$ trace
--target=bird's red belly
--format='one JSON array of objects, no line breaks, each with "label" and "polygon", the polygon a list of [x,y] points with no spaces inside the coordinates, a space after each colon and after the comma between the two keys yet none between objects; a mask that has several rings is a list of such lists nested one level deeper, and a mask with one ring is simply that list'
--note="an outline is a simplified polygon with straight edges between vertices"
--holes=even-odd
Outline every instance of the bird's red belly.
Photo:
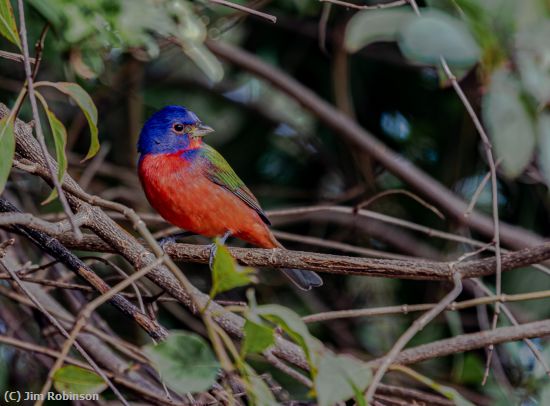
[{"label": "bird's red belly", "polygon": [[272,235],[260,218],[257,213],[229,191],[213,183],[190,163],[183,160],[176,154],[146,155],[139,164],[139,176],[148,200],[158,213],[169,222],[185,230],[209,237],[220,236],[229,231],[232,235],[262,247],[274,247],[276,244]]}]

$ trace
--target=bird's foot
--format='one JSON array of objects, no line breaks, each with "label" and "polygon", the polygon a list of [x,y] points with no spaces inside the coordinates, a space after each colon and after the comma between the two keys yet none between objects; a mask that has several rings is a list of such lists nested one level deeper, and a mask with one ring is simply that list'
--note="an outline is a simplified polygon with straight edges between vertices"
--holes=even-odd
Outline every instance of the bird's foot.
[{"label": "bird's foot", "polygon": [[165,245],[169,244],[170,243],[176,243],[178,238],[179,239],[194,235],[194,233],[187,231],[183,231],[168,236],[166,237],[161,238],[158,242],[162,249],[164,250]]},{"label": "bird's foot", "polygon": [[[213,269],[213,265],[217,250],[217,244],[216,242],[212,244],[211,244],[210,248],[209,263],[209,267],[212,271]],[[231,235],[231,231],[227,231],[223,236],[218,239],[218,243],[223,245],[226,241]]]},{"label": "bird's foot", "polygon": [[164,251],[167,244],[177,243],[176,242],[176,237],[174,236],[166,236],[168,237],[164,237],[159,240],[158,243],[163,250]]}]

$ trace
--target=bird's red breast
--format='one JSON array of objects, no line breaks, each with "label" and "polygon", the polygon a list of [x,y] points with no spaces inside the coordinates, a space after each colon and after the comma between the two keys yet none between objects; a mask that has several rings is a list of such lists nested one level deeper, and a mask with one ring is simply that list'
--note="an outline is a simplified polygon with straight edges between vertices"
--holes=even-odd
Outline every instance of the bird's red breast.
[{"label": "bird's red breast", "polygon": [[280,245],[256,212],[230,191],[210,181],[204,174],[200,166],[200,161],[183,159],[180,152],[161,154],[145,154],[140,161],[138,171],[141,182],[148,200],[164,219],[184,230],[210,237],[220,236],[230,231],[232,235],[258,246],[266,248],[274,248]]}]

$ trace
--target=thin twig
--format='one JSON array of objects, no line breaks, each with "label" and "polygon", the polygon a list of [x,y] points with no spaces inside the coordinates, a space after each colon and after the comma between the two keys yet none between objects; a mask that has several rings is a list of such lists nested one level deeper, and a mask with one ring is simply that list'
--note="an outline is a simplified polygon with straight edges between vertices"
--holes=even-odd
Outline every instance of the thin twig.
[{"label": "thin twig", "polygon": [[[19,62],[24,62],[24,60],[25,60],[23,55],[6,51],[0,50],[0,58],[2,58]],[[35,59],[33,58],[29,58],[31,64],[35,64]]]},{"label": "thin twig", "polygon": [[[45,286],[53,287],[63,289],[67,289],[78,290],[86,292],[95,292],[96,290],[88,286],[72,283],[56,280],[47,279],[32,277],[33,276],[20,275],[20,279],[25,282],[39,284]],[[10,280],[12,279],[10,275],[5,273],[0,273],[0,280]]]},{"label": "thin twig", "polygon": [[105,159],[110,151],[110,144],[106,142],[103,142],[100,150],[96,156],[92,159],[83,172],[80,177],[78,181],[80,185],[84,190],[88,189],[89,185],[93,178],[95,174],[103,164],[105,161]]},{"label": "thin twig", "polygon": [[491,173],[489,170],[477,187],[472,197],[464,214],[465,217],[468,217],[474,209],[477,203],[478,199],[480,195],[484,189],[487,183],[491,177]]},{"label": "thin twig", "polygon": [[329,240],[321,238],[291,233],[275,230],[273,230],[273,233],[277,239],[282,240],[298,242],[304,244],[333,249],[339,251],[352,253],[375,258],[399,259],[402,260],[412,260],[417,258],[405,255],[391,253],[374,249],[360,247],[342,242]]},{"label": "thin twig", "polygon": [[[43,354],[53,358],[57,358],[60,354],[58,351],[29,342],[24,341],[16,338],[5,335],[0,335],[0,343],[13,346],[17,348],[35,353]],[[79,360],[70,357],[66,357],[65,361],[69,364],[75,365],[85,369],[89,369],[89,365]],[[111,373],[107,372],[105,373],[108,375]]]},{"label": "thin twig", "polygon": [[326,47],[326,34],[328,22],[329,21],[332,4],[327,3],[323,5],[322,12],[321,16],[319,20],[318,30],[319,38],[319,47],[325,54],[329,54]]},{"label": "thin twig", "polygon": [[35,46],[35,56],[36,54],[35,62],[32,73],[32,78],[33,82],[35,81],[39,70],[43,55],[45,38],[49,30],[50,26],[48,21],[44,26],[37,42]]},{"label": "thin twig", "polygon": [[350,8],[362,10],[373,10],[390,8],[402,6],[407,4],[407,0],[397,0],[392,2],[386,3],[381,3],[373,5],[360,5],[352,3],[346,1],[336,0],[319,0],[320,2],[329,3]]},{"label": "thin twig", "polygon": [[[492,203],[492,211],[494,227],[494,234],[493,239],[495,247],[496,269],[496,294],[500,296],[502,287],[502,267],[499,217],[498,204],[498,188],[496,166],[492,151],[492,145],[478,117],[451,70],[445,59],[441,56],[441,64],[455,91],[461,100],[470,116],[481,138],[486,155],[491,175]],[[500,304],[498,301],[495,305],[492,323],[492,330],[496,328],[500,311]],[[490,364],[494,346],[490,346],[483,382],[484,383],[489,372]],[[412,4],[415,0],[411,0]]]},{"label": "thin twig", "polygon": [[[474,209],[477,203],[477,201],[480,195],[484,189],[487,183],[491,177],[491,173],[489,170],[476,189],[471,199],[466,211],[465,211],[463,216],[468,217]],[[499,158],[495,164],[497,168],[498,167],[502,159],[503,158]]]},{"label": "thin twig", "polygon": [[[383,394],[396,396],[407,400],[407,405],[398,404],[401,406],[419,406],[423,405],[438,406],[456,406],[455,403],[445,398],[435,395],[419,391],[419,390],[397,386],[383,384],[379,384],[377,395]],[[392,405],[393,406],[399,406],[397,405]]]},{"label": "thin twig", "polygon": [[[550,367],[547,363],[544,356],[541,353],[535,344],[531,340],[527,338],[523,340],[530,349],[537,360],[538,360],[548,376],[550,377]],[[500,295],[502,296],[506,296],[505,298],[501,298],[501,309],[505,315],[514,326],[519,326],[519,323],[511,311],[508,306],[504,305],[504,302],[509,302],[514,300],[509,300],[510,296],[516,296],[514,295]],[[481,290],[490,298],[493,294],[491,291],[480,279],[475,278],[470,280]],[[538,293],[537,291],[532,293]]]},{"label": "thin twig", "polygon": [[357,210],[366,208],[370,205],[375,201],[383,197],[390,195],[399,194],[403,194],[411,198],[431,211],[437,216],[441,219],[445,219],[445,216],[434,206],[430,204],[420,197],[413,193],[404,189],[394,189],[390,190],[383,191],[363,202],[362,202],[355,206]]},{"label": "thin twig", "polygon": [[405,366],[401,365],[396,365],[391,367],[391,370],[400,372],[425,385],[434,391],[439,393],[446,398],[450,400],[458,400],[454,398],[458,395],[456,390],[442,385],[436,382],[430,378],[423,375]]},{"label": "thin twig", "polygon": [[60,261],[56,259],[57,260],[50,261],[44,264],[40,265],[32,265],[29,261],[29,266],[25,265],[17,271],[18,275],[21,277],[27,276],[33,273],[39,272],[39,271],[47,269],[59,263]]},{"label": "thin twig", "polygon": [[[301,319],[307,323],[319,322],[345,318],[384,316],[395,314],[401,314],[406,315],[412,312],[423,311],[431,309],[437,305],[436,303],[424,303],[422,304],[415,304],[411,305],[407,304],[392,306],[362,309],[356,309],[335,311],[323,312],[305,316]],[[550,298],[550,290],[532,292],[517,294],[501,294],[499,297],[488,292],[488,296],[451,303],[445,310],[450,311],[456,311],[480,305],[491,304],[497,302],[517,302],[546,299]]]},{"label": "thin twig", "polygon": [[267,361],[271,364],[278,369],[282,371],[287,375],[309,388],[313,388],[313,382],[307,377],[286,364],[274,355],[271,350],[266,350],[263,354]]},{"label": "thin twig", "polygon": [[248,7],[225,0],[207,0],[213,3],[218,4],[244,12],[249,14],[263,18],[273,23],[277,23],[277,17]]},{"label": "thin twig", "polygon": [[[113,269],[118,273],[124,278],[128,278],[128,274],[121,268],[113,262],[105,258],[98,256],[86,256],[80,258],[83,260],[90,260],[102,262]],[[140,291],[136,283],[132,283],[131,286],[134,291],[136,299],[137,299],[140,309],[146,315],[146,311],[144,305],[143,299]]]},{"label": "thin twig", "polygon": [[[72,226],[68,221],[63,220],[56,223],[51,223],[27,213],[16,213],[13,212],[9,213],[0,213],[0,226],[13,225],[21,225],[50,234],[55,235],[66,232],[71,230]],[[86,216],[82,213],[77,213],[74,217],[74,223],[80,226],[86,222]]]},{"label": "thin twig", "polygon": [[57,193],[63,209],[67,216],[77,240],[82,239],[82,234],[74,218],[74,214],[64,194],[60,183],[57,178],[55,168],[49,157],[42,128],[36,100],[36,96],[34,88],[33,75],[31,69],[28,44],[23,0],[18,0],[18,5],[20,25],[20,34],[23,51],[25,71],[30,102],[34,120],[36,133],[45,163],[51,176],[51,180]]},{"label": "thin twig", "polygon": [[413,323],[400,337],[394,344],[392,348],[383,359],[378,368],[370,384],[366,393],[367,402],[372,402],[377,386],[381,381],[385,373],[406,345],[419,331],[447,308],[458,296],[462,291],[462,282],[460,274],[455,271],[453,275],[454,288],[434,307],[413,322]]},{"label": "thin twig", "polygon": [[[61,281],[34,277],[24,274],[20,275],[20,279],[25,282],[32,283],[55,288],[77,290],[90,293],[97,292],[97,290],[89,286]],[[152,295],[137,295],[134,293],[121,292],[119,295],[129,299],[136,299],[139,305],[140,296],[142,301],[149,303],[156,302],[177,302],[177,299],[169,296],[163,296],[159,297]],[[0,280],[11,279],[11,276],[0,272]],[[224,305],[224,301],[216,300],[217,303]]]}]

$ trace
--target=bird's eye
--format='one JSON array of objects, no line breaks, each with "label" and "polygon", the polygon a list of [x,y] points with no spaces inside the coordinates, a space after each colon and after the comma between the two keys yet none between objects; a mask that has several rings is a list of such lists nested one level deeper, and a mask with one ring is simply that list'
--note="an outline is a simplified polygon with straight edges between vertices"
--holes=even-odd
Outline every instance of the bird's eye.
[{"label": "bird's eye", "polygon": [[183,124],[182,124],[177,123],[173,125],[173,129],[175,132],[180,134],[184,132],[184,128],[185,128]]}]

